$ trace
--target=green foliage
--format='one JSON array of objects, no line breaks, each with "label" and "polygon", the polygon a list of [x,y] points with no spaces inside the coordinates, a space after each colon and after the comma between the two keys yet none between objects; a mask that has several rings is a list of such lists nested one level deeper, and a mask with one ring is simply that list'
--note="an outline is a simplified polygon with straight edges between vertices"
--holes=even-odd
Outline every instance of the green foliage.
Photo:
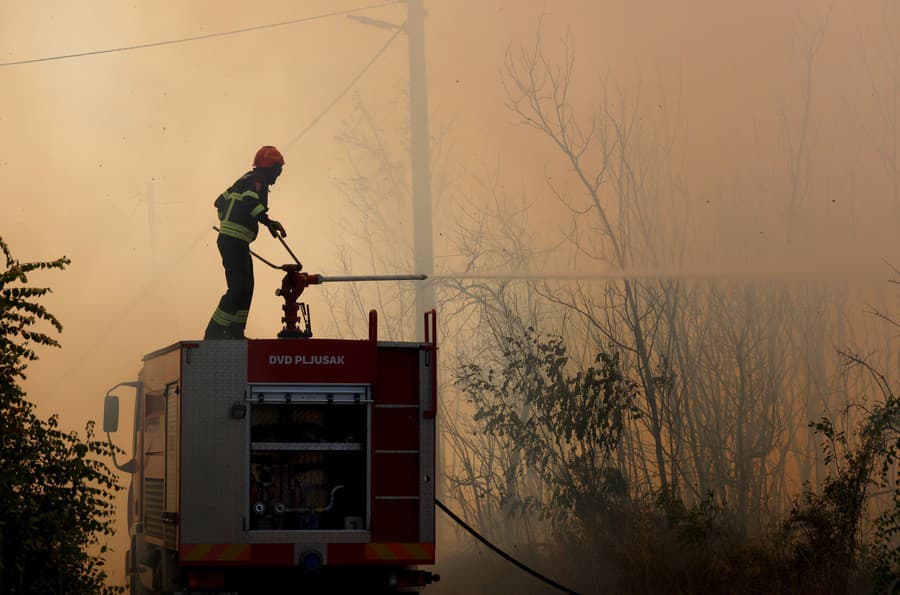
[{"label": "green foliage", "polygon": [[[559,576],[572,576],[576,589],[632,593],[849,593],[891,590],[897,579],[898,550],[894,545],[900,529],[900,483],[892,473],[900,456],[900,403],[888,390],[883,404],[868,412],[851,436],[825,418],[811,425],[823,439],[824,458],[831,472],[818,493],[807,485],[785,518],[759,534],[747,535],[731,510],[712,493],[690,505],[666,489],[647,499],[631,493],[616,465],[616,452],[628,417],[639,415],[634,403],[636,385],[622,374],[616,353],[598,353],[589,367],[580,367],[570,360],[563,339],[528,330],[521,336],[506,339],[496,367],[465,363],[456,370],[456,382],[475,409],[474,418],[481,431],[491,436],[515,464],[512,478],[479,477],[479,494],[492,494],[508,512],[538,512],[551,521],[557,539],[551,548],[539,548],[537,543],[520,544],[521,551],[543,559],[540,566],[554,568]],[[862,542],[861,529],[872,485],[891,489],[891,503],[877,519],[874,544]],[[513,579],[498,575],[497,589]]]},{"label": "green foliage", "polygon": [[864,440],[857,449],[848,449],[846,432],[838,430],[830,419],[824,418],[809,425],[824,438],[823,446],[824,462],[832,470],[822,484],[820,493],[815,492],[809,484],[805,485],[802,495],[794,502],[784,525],[786,530],[796,534],[801,557],[811,559],[822,556],[848,565],[857,551],[858,536],[866,495],[871,483],[877,452],[876,437],[863,426],[860,433]]},{"label": "green foliage", "polygon": [[891,391],[882,406],[877,407],[867,421],[866,431],[872,436],[874,455],[877,460],[875,484],[879,488],[888,492],[888,503],[875,520],[874,551],[878,563],[877,570],[878,584],[885,590],[896,591],[900,582],[900,474],[897,470],[897,464],[900,459],[900,398]]},{"label": "green foliage", "polygon": [[36,301],[48,293],[50,289],[29,287],[27,275],[36,270],[65,268],[70,262],[65,258],[49,262],[21,263],[13,258],[7,245],[0,239],[6,265],[0,276],[0,512],[0,593],[113,593],[122,589],[105,587],[104,557],[108,547],[100,542],[100,536],[112,535],[114,518],[113,497],[120,488],[113,472],[102,462],[111,456],[109,444],[94,439],[94,422],[87,423],[85,437],[60,430],[57,415],[45,420],[38,418],[18,383],[24,378],[28,363],[37,359],[35,348],[39,346],[60,346],[55,339],[32,328],[39,322],[49,323],[59,332],[63,329],[58,320]]},{"label": "green foliage", "polygon": [[864,573],[846,572],[848,568],[829,565],[823,559],[812,564],[798,556],[797,541],[778,527],[759,535],[748,535],[741,527],[734,512],[719,503],[712,493],[695,504],[688,505],[665,492],[652,499],[641,499],[621,508],[604,531],[597,534],[591,560],[580,560],[581,567],[592,563],[600,566],[597,579],[609,581],[603,592],[679,594],[712,593],[746,594],[769,593],[814,594],[865,593],[871,586]]},{"label": "green foliage", "polygon": [[[897,543],[900,530],[900,486],[896,466],[900,453],[900,401],[882,375],[859,356],[843,353],[849,363],[862,367],[870,373],[883,394],[883,401],[870,409],[859,405],[847,407],[840,415],[845,424],[855,411],[862,414],[852,434],[839,430],[834,421],[826,416],[809,425],[823,438],[823,454],[829,473],[818,493],[808,484],[794,504],[783,526],[793,546],[798,565],[815,567],[832,575],[833,580],[840,584],[853,580],[862,564],[872,575],[878,592],[894,592],[900,580],[900,548]],[[867,509],[875,509],[874,534],[869,542],[863,542],[861,535]],[[874,487],[881,493],[876,499],[871,494]]]},{"label": "green foliage", "polygon": [[579,369],[571,362],[561,337],[542,335],[530,327],[522,336],[506,338],[499,371],[470,363],[462,365],[456,372],[456,382],[476,409],[475,420],[485,432],[496,437],[507,451],[519,453],[522,461],[519,472],[535,474],[540,478],[547,498],[521,498],[510,492],[503,494],[504,504],[534,508],[561,524],[572,521],[577,532],[589,532],[613,500],[627,496],[627,484],[612,460],[628,416],[638,415],[634,403],[636,386],[621,373],[618,354],[598,353],[590,367]]}]

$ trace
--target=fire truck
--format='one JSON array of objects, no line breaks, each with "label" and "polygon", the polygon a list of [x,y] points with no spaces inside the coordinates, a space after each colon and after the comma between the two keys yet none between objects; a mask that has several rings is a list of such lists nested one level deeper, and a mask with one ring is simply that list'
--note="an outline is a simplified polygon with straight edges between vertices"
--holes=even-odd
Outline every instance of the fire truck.
[{"label": "fire truck", "polygon": [[[419,589],[440,578],[427,569],[435,561],[435,509],[436,319],[434,311],[424,314],[424,342],[379,341],[376,312],[369,312],[368,336],[361,339],[312,339],[305,305],[295,303],[304,286],[331,280],[352,280],[311,275],[287,267],[281,294],[285,297],[285,327],[276,339],[180,341],[146,355],[137,381],[120,383],[108,391],[104,405],[104,428],[107,433],[117,431],[120,399],[111,392],[122,386],[135,388],[132,459],[116,467],[131,474],[127,512],[130,541],[125,564],[131,594],[199,592],[244,593],[395,592],[410,588]],[[307,328],[297,329],[297,311],[303,312]]]}]

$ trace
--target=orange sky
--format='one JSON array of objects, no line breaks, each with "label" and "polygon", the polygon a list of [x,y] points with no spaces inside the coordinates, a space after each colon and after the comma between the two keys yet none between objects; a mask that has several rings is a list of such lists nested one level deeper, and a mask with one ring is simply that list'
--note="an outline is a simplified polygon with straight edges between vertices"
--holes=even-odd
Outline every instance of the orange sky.
[{"label": "orange sky", "polygon": [[[541,13],[547,53],[556,53],[568,27],[576,43],[576,110],[589,114],[604,76],[614,79],[645,110],[676,133],[679,143],[672,162],[689,198],[699,265],[764,268],[782,260],[780,201],[784,190],[784,130],[797,134],[804,73],[803,42],[823,22],[824,38],[816,58],[813,94],[811,192],[800,242],[791,258],[804,266],[872,269],[898,253],[897,209],[890,210],[884,149],[894,140],[883,119],[897,111],[900,16],[892,0],[726,2],[719,0],[428,0],[426,28],[429,102],[432,132],[443,129],[453,165],[475,171],[496,168],[510,188],[525,187],[552,222],[559,207],[540,181],[545,164],[564,175],[565,169],[546,140],[523,128],[505,108],[500,75],[507,46],[532,45]],[[215,245],[213,198],[247,169],[259,144],[285,145],[341,91],[392,33],[339,17],[183,44],[0,68],[0,182],[5,190],[1,235],[21,261],[70,256],[70,269],[32,277],[55,290],[45,303],[63,322],[62,349],[46,351],[31,368],[26,388],[43,413],[61,412],[64,426],[78,428],[100,416],[105,388],[136,375],[141,355],[177,340],[199,338],[224,284]],[[122,3],[117,0],[37,3],[21,0],[0,3],[0,62],[149,43],[310,16],[365,4],[342,0],[273,1],[254,4],[215,1]],[[335,239],[342,236],[340,219],[350,217],[334,185],[348,170],[334,137],[353,105],[348,94],[286,153],[286,171],[271,194],[271,212],[287,228],[291,244],[309,271],[336,272]],[[402,114],[395,104],[407,82],[406,39],[402,34],[353,89],[389,124]],[[272,336],[279,325],[278,273],[257,266],[257,290],[247,335]],[[405,19],[403,5],[359,13],[397,23]],[[277,260],[283,256],[280,247],[264,233],[254,247]],[[325,309],[319,292],[307,295],[314,312]],[[409,233],[409,217],[398,215],[397,233]],[[406,130],[388,130],[397,141]]]}]

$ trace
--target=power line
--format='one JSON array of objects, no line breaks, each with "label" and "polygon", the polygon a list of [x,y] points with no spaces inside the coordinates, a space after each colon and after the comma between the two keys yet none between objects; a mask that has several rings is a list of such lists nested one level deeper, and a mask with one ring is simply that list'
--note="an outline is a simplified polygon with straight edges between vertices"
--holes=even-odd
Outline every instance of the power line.
[{"label": "power line", "polygon": [[400,26],[379,50],[373,56],[367,64],[358,72],[332,101],[302,130],[289,141],[285,146],[285,150],[289,149],[298,141],[326,115],[346,94],[381,56],[404,28]]},{"label": "power line", "polygon": [[356,8],[331,12],[317,15],[239,29],[171,40],[113,48],[46,57],[0,63],[0,67],[5,66],[11,66],[75,58],[169,45],[184,43],[280,27],[363,11],[387,6],[404,2],[404,0],[391,0],[381,3],[361,6]]}]

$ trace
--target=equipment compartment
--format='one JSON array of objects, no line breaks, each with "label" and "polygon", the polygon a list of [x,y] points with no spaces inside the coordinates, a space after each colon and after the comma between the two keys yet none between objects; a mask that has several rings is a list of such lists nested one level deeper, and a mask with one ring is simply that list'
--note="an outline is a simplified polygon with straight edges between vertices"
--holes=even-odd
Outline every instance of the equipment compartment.
[{"label": "equipment compartment", "polygon": [[265,387],[254,387],[250,401],[248,508],[249,530],[317,531],[364,531],[368,526],[367,497],[370,479],[367,465],[369,413],[368,387],[357,387],[337,395],[295,385],[289,392],[274,394]]}]

